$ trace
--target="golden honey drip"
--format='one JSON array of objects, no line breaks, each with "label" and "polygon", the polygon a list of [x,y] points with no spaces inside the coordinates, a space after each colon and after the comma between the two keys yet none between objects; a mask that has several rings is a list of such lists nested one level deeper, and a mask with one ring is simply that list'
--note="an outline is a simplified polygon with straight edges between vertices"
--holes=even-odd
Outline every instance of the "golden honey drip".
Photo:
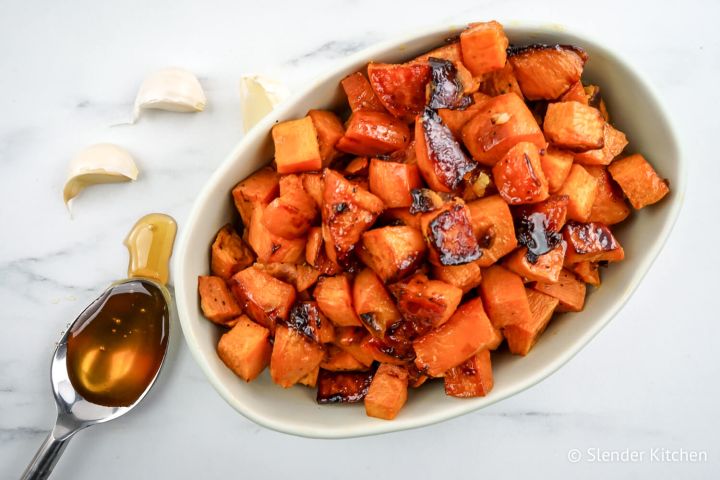
[{"label": "golden honey drip", "polygon": [[169,260],[172,253],[177,226],[173,218],[165,214],[153,213],[140,218],[125,240],[125,244],[129,251],[130,259],[128,270],[128,278],[150,278],[166,286],[169,278]]}]

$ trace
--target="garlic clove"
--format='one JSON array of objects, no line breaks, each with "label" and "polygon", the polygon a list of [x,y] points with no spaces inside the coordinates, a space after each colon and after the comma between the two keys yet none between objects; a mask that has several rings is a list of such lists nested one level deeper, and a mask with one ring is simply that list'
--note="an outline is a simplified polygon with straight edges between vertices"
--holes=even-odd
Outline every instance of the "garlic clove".
[{"label": "garlic clove", "polygon": [[138,118],[143,109],[158,109],[177,112],[196,112],[204,110],[207,102],[205,94],[199,81],[193,73],[179,68],[166,68],[157,71],[148,76],[143,82],[136,97],[134,108],[134,121]]},{"label": "garlic clove", "polygon": [[241,111],[242,113],[244,131],[247,132],[280,103],[286,99],[289,95],[289,89],[282,83],[260,75],[241,76],[240,85]]},{"label": "garlic clove", "polygon": [[139,172],[131,155],[124,149],[116,145],[108,143],[102,143],[89,146],[83,150],[71,160],[68,177],[63,190],[64,203],[69,207],[69,202],[79,194],[86,187],[97,184],[124,182],[136,180]]}]

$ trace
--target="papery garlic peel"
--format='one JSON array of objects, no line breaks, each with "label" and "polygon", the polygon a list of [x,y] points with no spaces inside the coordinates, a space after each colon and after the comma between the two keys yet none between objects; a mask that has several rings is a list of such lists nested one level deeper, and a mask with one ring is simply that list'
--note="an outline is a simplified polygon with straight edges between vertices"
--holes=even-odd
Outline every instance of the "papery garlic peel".
[{"label": "papery garlic peel", "polygon": [[241,77],[240,85],[241,110],[242,114],[244,131],[247,132],[264,117],[274,109],[276,105],[286,99],[289,95],[289,90],[285,85],[279,82],[260,75],[249,75]]},{"label": "papery garlic peel", "polygon": [[164,68],[151,74],[143,81],[136,98],[134,108],[134,121],[138,118],[143,109],[158,109],[177,112],[196,112],[204,110],[207,102],[205,94],[199,81],[195,75],[189,71],[177,68]]}]

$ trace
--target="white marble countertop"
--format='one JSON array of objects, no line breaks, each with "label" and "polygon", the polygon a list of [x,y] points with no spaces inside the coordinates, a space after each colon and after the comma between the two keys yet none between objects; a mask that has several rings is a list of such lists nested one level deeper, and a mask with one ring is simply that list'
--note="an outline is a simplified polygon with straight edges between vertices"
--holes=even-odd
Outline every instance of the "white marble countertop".
[{"label": "white marble countertop", "polygon": [[[690,169],[690,187],[684,210],[669,242],[634,297],[610,325],[564,368],[536,387],[499,404],[455,420],[417,430],[355,440],[321,441],[291,437],[261,428],[236,413],[215,393],[182,344],[161,384],[138,410],[109,424],[79,433],[59,463],[54,478],[92,479],[163,478],[406,478],[538,477],[579,478],[717,478],[720,474],[719,414],[720,302],[716,282],[720,261],[717,197],[720,168],[716,141],[720,132],[720,61],[720,3],[688,1],[671,10],[654,1],[588,3],[460,0],[445,3],[369,1],[240,2],[138,1],[125,2],[5,0],[0,7],[0,300],[0,478],[18,478],[55,418],[48,371],[53,346],[65,325],[109,282],[124,275],[127,255],[121,241],[136,218],[149,211],[166,211],[183,224],[197,191],[241,136],[237,84],[242,73],[266,73],[298,87],[347,53],[426,24],[485,19],[525,19],[571,25],[620,49],[654,83],[675,120]],[[61,191],[69,158],[83,147],[104,140],[125,145],[137,159],[142,174],[137,184],[104,186],[81,194],[71,220],[62,204]],[[210,100],[206,113],[192,115],[152,112],[134,126],[109,127],[127,118],[139,83],[148,71],[173,64],[197,72]],[[590,448],[605,451],[706,450],[707,461],[698,463],[645,461],[597,463],[586,458]],[[586,457],[577,463],[567,461],[569,449],[580,449]]]}]

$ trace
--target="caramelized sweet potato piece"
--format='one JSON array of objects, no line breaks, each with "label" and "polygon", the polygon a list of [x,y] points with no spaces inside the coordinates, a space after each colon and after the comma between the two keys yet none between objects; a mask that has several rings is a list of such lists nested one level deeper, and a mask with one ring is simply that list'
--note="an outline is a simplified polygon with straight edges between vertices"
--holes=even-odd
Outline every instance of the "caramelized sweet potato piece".
[{"label": "caramelized sweet potato piece", "polygon": [[317,133],[320,154],[322,166],[326,167],[336,158],[341,154],[334,147],[342,136],[344,136],[345,130],[339,118],[334,112],[326,110],[309,110],[308,115],[312,121]]},{"label": "caramelized sweet potato piece", "polygon": [[300,379],[297,383],[307,386],[311,388],[316,388],[319,375],[320,366],[317,367]]},{"label": "caramelized sweet potato piece", "polygon": [[581,81],[579,81],[574,84],[560,97],[559,101],[576,101],[583,104],[588,105],[588,97],[583,85]]},{"label": "caramelized sweet potato piece", "polygon": [[325,357],[320,366],[323,370],[335,372],[344,371],[368,371],[368,366],[359,361],[348,352],[334,345],[329,345],[327,348],[327,352]]},{"label": "caramelized sweet potato piece", "polygon": [[499,193],[508,204],[514,205],[540,202],[548,197],[548,184],[541,166],[538,148],[535,144],[528,142],[520,142],[511,148],[500,161],[496,163],[492,170],[494,181]]},{"label": "caramelized sweet potato piece", "polygon": [[305,250],[305,259],[308,264],[315,267],[318,266],[318,259],[323,250],[322,251],[323,246],[322,231],[320,227],[311,227],[308,232],[307,240]]},{"label": "caramelized sweet potato piece", "polygon": [[246,227],[250,225],[251,217],[256,204],[264,206],[270,203],[279,193],[279,177],[276,171],[270,167],[264,167],[237,184],[232,191],[234,203],[241,217],[243,223]]},{"label": "caramelized sweet potato piece", "polygon": [[395,418],[407,400],[408,378],[408,371],[402,367],[389,364],[381,364],[374,375],[364,400],[366,412],[368,416],[387,420],[391,420]]},{"label": "caramelized sweet potato piece", "polygon": [[461,110],[467,108],[472,102],[472,98],[464,95],[464,89],[458,75],[458,71],[454,64],[449,60],[433,57],[428,57],[428,63],[431,68],[430,92],[428,106],[433,109],[444,108]]},{"label": "caramelized sweet potato piece", "polygon": [[411,122],[417,114],[421,112],[425,104],[425,95],[426,87],[431,77],[431,70],[429,65],[421,63],[393,64],[371,63],[367,67],[370,84],[380,101],[388,111],[396,117],[406,122]]},{"label": "caramelized sweet potato piece", "polygon": [[450,192],[456,189],[460,184],[464,175],[475,168],[475,163],[467,157],[447,126],[443,124],[440,116],[433,109],[425,108],[422,114],[417,117],[415,125],[415,142],[418,167],[424,179],[432,189],[443,192]]},{"label": "caramelized sweet potato piece", "polygon": [[365,397],[368,391],[373,376],[371,372],[330,372],[321,369],[318,379],[318,387],[316,401],[321,404],[338,403],[354,403],[362,401]]},{"label": "caramelized sweet potato piece", "polygon": [[485,75],[480,86],[480,91],[490,96],[497,96],[513,92],[523,99],[523,95],[515,75],[511,62],[506,62],[503,68],[494,71]]},{"label": "caramelized sweet potato piece", "polygon": [[294,239],[302,236],[308,231],[313,221],[319,216],[315,201],[306,192],[303,187],[301,178],[296,175],[285,175],[280,180],[280,196],[272,201],[265,209],[262,216],[262,221],[265,227],[273,234],[288,239]]},{"label": "caramelized sweet potato piece", "polygon": [[476,92],[479,86],[479,81],[467,68],[462,61],[462,53],[459,40],[442,46],[413,59],[410,63],[428,63],[430,58],[441,59],[451,61],[457,71],[457,79],[462,87],[465,94],[471,94]]},{"label": "caramelized sweet potato piece", "polygon": [[415,340],[412,344],[416,354],[415,363],[418,369],[433,377],[441,376],[447,371],[459,365],[484,348],[495,338],[496,334],[491,323],[484,310],[482,301],[478,298],[474,298],[459,307],[453,315],[446,323]]},{"label": "caramelized sweet potato piece", "polygon": [[252,251],[232,228],[229,224],[222,227],[217,234],[211,249],[211,270],[212,274],[227,280],[237,272],[251,265],[254,261],[254,255]]},{"label": "caramelized sweet potato piece", "polygon": [[525,279],[532,281],[541,281],[549,283],[554,283],[558,281],[560,273],[562,270],[566,247],[565,241],[561,241],[557,246],[546,253],[538,256],[536,262],[531,262],[528,258],[528,251],[527,247],[522,247],[508,257],[503,264],[506,268]]},{"label": "caramelized sweet potato piece", "polygon": [[356,72],[347,76],[341,81],[341,85],[347,96],[348,102],[352,111],[373,111],[384,112],[386,111],[383,105],[377,97],[366,77],[360,72]]},{"label": "caramelized sweet potato piece", "polygon": [[379,277],[370,269],[366,268],[356,275],[353,285],[353,304],[356,312],[362,322],[371,334],[378,337],[383,337],[388,327],[401,320],[401,316],[394,303]]},{"label": "caramelized sweet potato piece", "polygon": [[598,263],[585,261],[577,263],[571,266],[572,271],[579,279],[588,284],[595,286],[599,286],[601,282]]},{"label": "caramelized sweet potato piece", "polygon": [[481,297],[494,328],[503,328],[509,325],[528,322],[531,316],[527,297],[522,279],[516,274],[497,264],[484,270],[480,290]]},{"label": "caramelized sweet potato piece", "polygon": [[283,174],[315,170],[319,170],[322,166],[322,158],[318,138],[318,133],[311,117],[307,116],[301,119],[283,122],[273,126],[272,133],[275,149],[275,161],[278,173]]},{"label": "caramelized sweet potato piece", "polygon": [[573,311],[577,312],[583,310],[586,292],[586,285],[577,279],[573,273],[567,270],[563,270],[560,275],[559,281],[555,283],[551,283],[537,282],[533,288],[537,291],[555,298],[559,300],[559,306],[557,306],[557,311]]},{"label": "caramelized sweet potato piece", "polygon": [[369,173],[369,162],[367,157],[355,157],[346,165],[344,169],[344,173],[348,175],[359,176],[367,176]]},{"label": "caramelized sweet potato piece", "polygon": [[519,324],[514,324],[505,328],[504,333],[510,352],[514,354],[525,356],[535,344],[549,322],[555,310],[559,303],[558,299],[535,290],[527,290],[527,296],[530,307],[531,315],[530,321]]},{"label": "caramelized sweet potato piece", "polygon": [[619,188],[610,177],[605,167],[589,166],[585,168],[589,174],[596,178],[598,187],[597,192],[588,221],[609,225],[613,225],[621,222],[627,218],[630,213],[630,209],[626,203]]},{"label": "caramelized sweet potato piece", "polygon": [[233,328],[221,336],[217,348],[218,355],[225,365],[241,378],[248,382],[256,378],[270,362],[272,348],[269,339],[269,330],[251,321],[247,316],[242,315]]},{"label": "caramelized sweet potato piece", "polygon": [[538,44],[511,49],[508,60],[513,66],[517,80],[525,97],[530,100],[555,100],[566,92],[579,81],[582,74],[584,64],[588,57],[584,51],[576,47],[556,45],[552,46]]},{"label": "caramelized sweet potato piece", "polygon": [[414,228],[406,226],[390,226],[367,231],[362,236],[362,247],[358,251],[358,255],[364,264],[371,268],[384,282],[388,282],[397,280],[412,272],[422,263],[427,247],[420,231]]},{"label": "caramelized sweet potato piece", "polygon": [[345,134],[335,145],[338,150],[360,156],[372,156],[384,154],[403,149],[410,140],[410,132],[406,124],[387,113],[372,111],[361,110],[353,113],[347,123]]},{"label": "caramelized sweet potato piece", "polygon": [[566,195],[568,198],[567,215],[568,219],[584,222],[588,220],[597,195],[598,187],[598,180],[583,167],[574,163],[565,182],[558,192],[558,195]]},{"label": "caramelized sweet potato piece", "polygon": [[503,256],[514,250],[517,246],[517,242],[512,215],[508,206],[499,195],[493,195],[466,204],[469,210],[474,231],[482,250],[482,255],[478,261],[478,265],[482,267],[488,266],[494,263]]},{"label": "caramelized sweet potato piece", "polygon": [[321,209],[323,204],[324,184],[322,173],[305,173],[301,174],[301,179],[303,187],[306,192],[315,202],[318,209]]},{"label": "caramelized sweet potato piece", "polygon": [[462,398],[469,398],[482,396],[486,396],[493,387],[493,378],[490,351],[489,349],[483,349],[458,366],[447,371],[444,376],[444,387],[446,395]]},{"label": "caramelized sweet potato piece", "polygon": [[265,209],[260,205],[256,205],[247,233],[247,241],[257,255],[257,262],[270,263],[276,262],[285,263],[300,263],[304,256],[305,238],[287,239],[274,234],[268,230],[263,219]]},{"label": "caramelized sweet potato piece", "polygon": [[651,164],[640,154],[636,154],[614,161],[608,168],[612,177],[619,185],[635,209],[640,209],[644,207],[659,202],[669,191],[667,181],[658,176]]},{"label": "caramelized sweet potato piece", "polygon": [[426,213],[421,217],[421,225],[423,234],[429,246],[428,258],[431,263],[438,266],[463,265],[479,259],[482,253],[475,236],[470,218],[470,211],[461,200],[447,204],[440,209]]},{"label": "caramelized sweet potato piece", "polygon": [[482,104],[482,109],[462,127],[462,140],[474,159],[481,164],[492,166],[504,156],[510,148],[520,142],[532,142],[539,148],[544,148],[546,144],[545,138],[532,113],[520,97],[513,93],[509,93],[489,99]]},{"label": "caramelized sweet potato piece", "polygon": [[585,165],[607,165],[611,163],[615,157],[619,155],[624,149],[628,143],[627,139],[624,133],[614,128],[607,122],[604,129],[604,144],[601,149],[589,150],[583,152],[579,152],[575,154],[574,158],[576,162]]},{"label": "caramelized sweet potato piece", "polygon": [[324,277],[320,278],[314,291],[314,296],[322,312],[337,326],[361,326],[362,324],[353,307],[350,283],[347,277],[343,275],[338,275],[333,277]]},{"label": "caramelized sweet potato piece", "polygon": [[390,291],[396,297],[398,309],[405,320],[413,323],[416,331],[428,330],[426,327],[437,327],[448,321],[455,312],[462,298],[462,290],[456,286],[437,280],[430,280],[424,275],[419,273],[404,281],[390,285]]},{"label": "caramelized sweet potato piece", "polygon": [[242,314],[241,308],[231,294],[225,282],[222,278],[215,276],[198,276],[198,288],[200,299],[201,308],[204,316],[209,320],[218,324],[228,326],[235,323],[235,319]]},{"label": "caramelized sweet potato piece", "polygon": [[278,325],[275,332],[274,343],[270,363],[270,372],[273,382],[284,388],[289,388],[314,371],[318,366],[324,357],[325,352],[322,346],[309,340],[302,334],[295,330],[282,325]]},{"label": "caramelized sweet potato piece", "polygon": [[[539,257],[549,252],[562,243],[562,236],[560,232],[566,220],[567,206],[569,201],[567,196],[552,196],[543,202],[518,208],[516,212],[516,233],[519,245],[526,247],[524,256],[531,264],[535,264]],[[558,254],[561,262],[566,248],[562,247],[562,254]],[[524,265],[515,263],[515,267],[524,269]],[[548,266],[549,257],[540,267]],[[518,257],[514,254],[513,258]]]},{"label": "caramelized sweet potato piece", "polygon": [[322,313],[319,308],[317,303],[313,301],[301,301],[295,303],[291,309],[287,325],[291,328],[296,330],[307,337],[308,339],[320,344],[332,342],[334,339],[334,328],[332,324]]},{"label": "caramelized sweet potato piece", "polygon": [[459,139],[461,138],[463,126],[477,113],[483,108],[483,103],[490,97],[482,93],[474,93],[472,96],[473,103],[463,110],[457,110],[441,108],[437,110],[437,112],[443,122],[451,132],[454,138]]},{"label": "caramelized sweet potato piece", "polygon": [[303,292],[312,286],[317,280],[320,275],[320,271],[308,265],[300,265],[285,263],[257,263],[253,266],[269,274],[277,279],[294,286],[297,292]]},{"label": "caramelized sweet potato piece", "polygon": [[402,321],[392,325],[386,330],[386,335],[382,338],[372,336],[367,338],[364,342],[363,346],[372,356],[375,361],[381,363],[388,363],[401,366],[406,366],[414,360],[415,356],[411,338],[418,335],[415,326],[412,322]]},{"label": "caramelized sweet potato piece", "polygon": [[275,324],[278,320],[287,321],[291,307],[294,303],[296,294],[293,286],[279,280],[267,273],[255,267],[249,267],[232,276],[231,283],[232,292],[248,316],[253,320],[273,332],[275,328]]},{"label": "caramelized sweet potato piece", "polygon": [[602,261],[612,262],[624,260],[624,250],[607,226],[599,223],[588,223],[568,222],[563,231],[563,235],[568,247],[565,259],[565,264],[569,265],[583,261],[597,262]]},{"label": "caramelized sweet potato piece", "polygon": [[481,269],[477,261],[462,265],[450,266],[433,266],[432,272],[435,279],[442,281],[460,288],[464,295],[479,285],[482,278]]},{"label": "caramelized sweet potato piece", "polygon": [[337,327],[335,330],[335,339],[334,344],[345,351],[351,354],[357,360],[365,366],[370,366],[374,360],[372,355],[365,346],[368,339],[369,335],[366,329],[362,327]]},{"label": "caramelized sweet potato piece", "polygon": [[570,172],[573,162],[573,153],[561,150],[552,147],[547,149],[543,153],[541,150],[540,160],[543,171],[548,182],[548,189],[550,193],[555,193],[561,188]]},{"label": "caramelized sweet potato piece", "polygon": [[420,213],[411,213],[409,208],[389,208],[384,211],[382,217],[383,221],[390,226],[406,226],[411,227],[419,231],[420,229]]},{"label": "caramelized sweet potato piece", "polygon": [[603,148],[604,144],[605,121],[597,109],[578,102],[570,101],[553,103],[548,105],[543,124],[543,129],[546,136],[551,143],[559,147],[579,151]]},{"label": "caramelized sweet potato piece", "polygon": [[502,25],[495,21],[470,24],[469,28],[460,34],[460,40],[463,62],[474,76],[479,76],[503,68],[506,62],[506,51],[509,42],[504,32]]},{"label": "caramelized sweet potato piece", "polygon": [[411,190],[422,186],[422,182],[417,164],[413,163],[404,163],[385,161],[378,159],[372,159],[370,163],[368,180],[370,191],[381,199],[387,208],[408,207],[412,204]]},{"label": "caramelized sweet potato piece", "polygon": [[428,188],[420,188],[411,190],[412,203],[410,206],[410,213],[426,213],[441,209],[444,206],[450,202],[452,202],[455,197],[454,195],[443,192],[437,192]]}]

